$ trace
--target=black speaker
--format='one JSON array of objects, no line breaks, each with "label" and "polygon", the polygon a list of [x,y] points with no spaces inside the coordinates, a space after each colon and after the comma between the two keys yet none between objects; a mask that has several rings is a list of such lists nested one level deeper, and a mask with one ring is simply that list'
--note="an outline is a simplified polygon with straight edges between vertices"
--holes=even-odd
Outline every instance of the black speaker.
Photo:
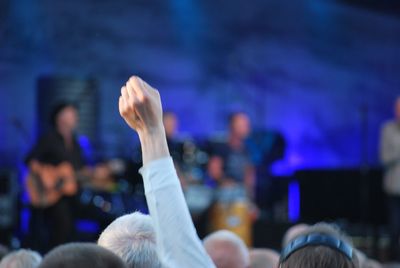
[{"label": "black speaker", "polygon": [[300,208],[301,220],[307,222],[315,222],[325,220],[331,221],[338,219],[343,219],[356,223],[360,222],[378,225],[386,223],[386,212],[385,195],[382,189],[382,170],[377,168],[371,169],[367,172],[362,172],[358,169],[314,170],[306,170],[298,171],[294,176],[299,180],[300,188]]}]

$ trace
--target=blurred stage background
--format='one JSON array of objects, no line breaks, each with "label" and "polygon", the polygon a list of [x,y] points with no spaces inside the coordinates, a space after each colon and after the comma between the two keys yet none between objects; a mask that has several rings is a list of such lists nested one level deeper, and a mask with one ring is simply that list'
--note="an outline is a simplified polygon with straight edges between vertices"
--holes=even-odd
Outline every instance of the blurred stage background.
[{"label": "blurred stage background", "polygon": [[[392,116],[393,100],[400,94],[400,4],[396,1],[353,1],[295,1],[267,0],[243,1],[239,0],[225,1],[198,0],[136,1],[58,1],[0,0],[0,167],[16,179],[20,176],[23,158],[36,139],[39,132],[41,100],[39,96],[40,78],[53,77],[90,82],[93,88],[90,111],[95,111],[91,128],[84,131],[92,140],[95,157],[100,158],[132,158],[131,151],[139,142],[120,118],[117,107],[120,88],[130,75],[137,74],[161,91],[165,108],[174,111],[179,117],[181,135],[203,139],[218,135],[226,129],[226,117],[231,112],[239,109],[249,114],[254,128],[280,133],[284,140],[283,155],[268,168],[278,188],[283,188],[277,207],[284,206],[285,216],[260,223],[264,231],[266,224],[280,223],[285,224],[298,220],[315,221],[325,219],[351,221],[362,225],[376,221],[384,225],[384,215],[370,214],[361,210],[376,205],[380,214],[385,209],[380,188],[381,177],[378,159],[378,142],[380,125]],[[331,196],[341,198],[333,203],[321,189],[329,184],[339,190]],[[314,177],[321,185],[309,183]],[[80,93],[68,92],[76,99]],[[319,188],[320,194],[311,196]],[[87,102],[87,96],[79,97]],[[254,242],[264,244],[265,240]]]}]

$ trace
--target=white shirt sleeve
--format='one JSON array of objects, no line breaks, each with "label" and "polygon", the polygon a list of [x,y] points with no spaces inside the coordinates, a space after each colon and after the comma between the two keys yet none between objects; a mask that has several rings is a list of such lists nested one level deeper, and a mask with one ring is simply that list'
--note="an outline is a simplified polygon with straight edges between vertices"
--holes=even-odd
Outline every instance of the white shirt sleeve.
[{"label": "white shirt sleeve", "polygon": [[149,210],[155,226],[157,241],[160,257],[164,267],[173,268],[182,268],[186,267],[195,268],[214,268],[215,266],[205,250],[196,232],[188,209],[184,197],[176,171],[171,157],[164,158],[152,161],[143,167],[139,171],[143,177],[146,197]]}]

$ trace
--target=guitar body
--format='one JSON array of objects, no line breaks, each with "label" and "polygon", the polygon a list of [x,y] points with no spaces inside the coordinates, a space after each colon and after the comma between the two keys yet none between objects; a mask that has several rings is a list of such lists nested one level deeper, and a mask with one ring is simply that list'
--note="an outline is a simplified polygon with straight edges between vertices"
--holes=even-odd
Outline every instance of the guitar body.
[{"label": "guitar body", "polygon": [[35,162],[30,166],[30,170],[25,181],[27,190],[31,204],[35,207],[41,208],[45,208],[55,204],[58,201],[64,196],[70,196],[76,194],[78,188],[74,169],[71,164],[64,162],[56,166],[52,165]]}]

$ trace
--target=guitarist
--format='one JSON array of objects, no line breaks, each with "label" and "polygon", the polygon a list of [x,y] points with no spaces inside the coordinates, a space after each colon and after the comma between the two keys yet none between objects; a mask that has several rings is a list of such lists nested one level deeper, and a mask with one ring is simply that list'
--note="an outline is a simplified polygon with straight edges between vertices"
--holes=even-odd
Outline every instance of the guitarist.
[{"label": "guitarist", "polygon": [[[84,162],[81,149],[77,139],[74,133],[77,127],[78,121],[78,113],[77,108],[74,104],[65,102],[56,106],[51,115],[51,121],[52,129],[40,138],[37,143],[29,153],[26,159],[26,162],[30,170],[27,184],[32,206],[32,217],[30,225],[30,234],[38,236],[31,238],[33,243],[38,243],[38,250],[46,250],[60,244],[70,241],[74,233],[74,217],[72,211],[74,196],[77,190],[77,184],[74,172],[84,169]],[[50,180],[44,174],[48,173],[53,169],[62,168],[69,167],[73,172],[62,173],[52,172],[55,174]],[[47,236],[50,244],[43,245],[46,236]],[[48,230],[47,235],[44,237],[42,236]]]}]

